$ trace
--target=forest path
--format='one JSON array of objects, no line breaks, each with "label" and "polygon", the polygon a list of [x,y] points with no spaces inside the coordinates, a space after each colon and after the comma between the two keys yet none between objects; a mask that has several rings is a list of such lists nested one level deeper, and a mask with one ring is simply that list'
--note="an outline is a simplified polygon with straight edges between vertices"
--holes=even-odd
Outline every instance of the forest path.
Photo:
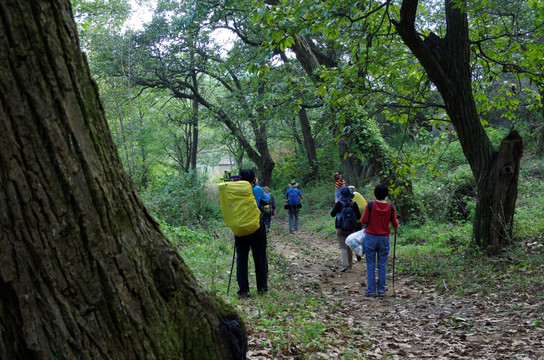
[{"label": "forest path", "polygon": [[[500,288],[496,293],[483,298],[474,293],[459,297],[449,294],[444,287],[437,289],[433,281],[423,284],[413,277],[395,273],[395,289],[393,290],[391,269],[392,251],[389,259],[386,298],[365,298],[366,282],[366,265],[364,258],[359,262],[354,258],[353,268],[344,273],[339,272],[340,262],[337,242],[334,233],[326,236],[307,233],[302,230],[290,236],[275,236],[274,231],[269,238],[269,243],[287,261],[289,278],[300,286],[301,291],[322,296],[330,300],[331,306],[322,306],[321,319],[342,318],[360,339],[349,339],[347,334],[338,333],[338,343],[326,354],[316,354],[314,359],[341,359],[342,344],[357,341],[365,348],[365,359],[537,359],[544,360],[544,304],[536,300],[534,294],[500,294]],[[282,228],[281,232],[289,232],[286,222],[275,219]]]}]

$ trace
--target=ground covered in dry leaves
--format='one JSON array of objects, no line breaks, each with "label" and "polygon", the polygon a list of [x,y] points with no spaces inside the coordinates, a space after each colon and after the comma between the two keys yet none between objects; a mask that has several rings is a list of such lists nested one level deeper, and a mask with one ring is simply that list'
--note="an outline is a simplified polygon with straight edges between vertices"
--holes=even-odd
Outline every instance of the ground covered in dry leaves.
[{"label": "ground covered in dry leaves", "polygon": [[[347,342],[359,341],[366,359],[544,359],[544,325],[540,323],[544,317],[544,305],[539,294],[532,293],[507,294],[498,289],[495,293],[485,297],[474,294],[467,294],[461,297],[453,295],[443,288],[436,289],[436,279],[425,284],[408,275],[395,273],[395,285],[393,290],[390,267],[388,270],[387,294],[385,298],[369,298],[364,296],[366,285],[366,263],[354,261],[354,267],[346,273],[339,272],[340,263],[336,240],[333,234],[325,238],[300,231],[289,240],[271,233],[269,242],[286,260],[288,267],[288,276],[299,285],[301,291],[315,293],[330,299],[331,306],[320,307],[322,314],[314,314],[325,321],[332,317],[343,317],[358,339],[346,339],[346,334],[330,328],[328,336],[338,337],[333,345],[327,346],[327,351],[309,355],[299,354],[294,348],[291,355],[271,356],[270,342],[265,340],[266,334],[253,333],[250,325],[248,359],[347,359],[346,355],[340,355]],[[533,290],[543,292],[542,288]]]}]

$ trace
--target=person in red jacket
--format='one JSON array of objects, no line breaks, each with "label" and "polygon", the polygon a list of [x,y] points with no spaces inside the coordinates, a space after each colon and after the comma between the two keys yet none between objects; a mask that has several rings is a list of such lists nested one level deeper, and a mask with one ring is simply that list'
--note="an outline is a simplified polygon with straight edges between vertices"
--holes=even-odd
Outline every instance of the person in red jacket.
[{"label": "person in red jacket", "polygon": [[[384,200],[388,195],[388,188],[384,185],[380,184],[375,187],[374,192],[376,200],[367,204],[361,219],[362,225],[366,224],[364,246],[363,245],[367,266],[367,288],[365,296],[373,297],[377,296],[381,297],[385,296],[386,288],[386,267],[388,256],[390,249],[390,231],[389,223],[396,230],[399,225],[395,212],[394,206]],[[375,274],[376,266],[378,270],[378,279],[377,284]]]}]

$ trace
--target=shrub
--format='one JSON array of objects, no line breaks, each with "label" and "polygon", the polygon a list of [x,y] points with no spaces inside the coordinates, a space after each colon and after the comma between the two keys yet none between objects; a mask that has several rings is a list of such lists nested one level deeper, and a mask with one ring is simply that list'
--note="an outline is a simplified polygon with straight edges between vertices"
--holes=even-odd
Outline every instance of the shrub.
[{"label": "shrub", "polygon": [[207,177],[196,172],[191,172],[178,175],[170,176],[170,174],[164,174],[150,182],[150,187],[141,193],[142,200],[150,211],[157,217],[169,224],[174,226],[205,227],[207,221],[221,218],[220,208],[217,201],[214,197],[218,197],[209,188],[206,184]]}]

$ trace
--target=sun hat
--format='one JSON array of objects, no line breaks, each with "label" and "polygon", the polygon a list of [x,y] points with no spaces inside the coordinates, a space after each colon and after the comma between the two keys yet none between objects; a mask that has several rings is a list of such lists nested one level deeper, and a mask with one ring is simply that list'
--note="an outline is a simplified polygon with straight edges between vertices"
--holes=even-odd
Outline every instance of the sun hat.
[{"label": "sun hat", "polygon": [[348,201],[353,199],[354,195],[347,186],[342,186],[340,189],[340,195],[339,200],[342,201]]},{"label": "sun hat", "polygon": [[293,188],[295,188],[299,186],[299,184],[294,180],[290,183],[290,187]]}]

